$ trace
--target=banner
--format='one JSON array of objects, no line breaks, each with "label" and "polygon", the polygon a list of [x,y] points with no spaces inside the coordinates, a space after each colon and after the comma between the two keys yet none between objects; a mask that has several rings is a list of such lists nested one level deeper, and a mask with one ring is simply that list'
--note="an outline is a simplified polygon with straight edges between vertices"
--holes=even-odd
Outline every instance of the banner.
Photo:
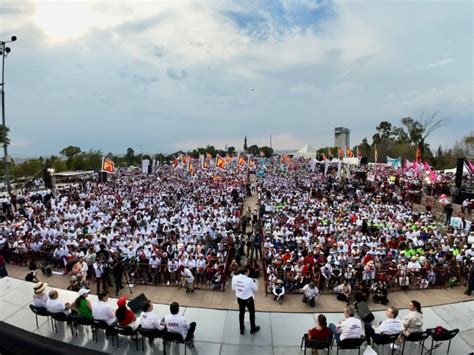
[{"label": "banner", "polygon": [[390,165],[395,168],[399,168],[402,167],[401,161],[401,157],[396,158],[392,158],[388,156],[387,157],[387,164]]},{"label": "banner", "polygon": [[111,159],[107,158],[103,158],[102,161],[102,171],[105,172],[110,173],[114,173],[115,171],[115,165],[113,161]]},{"label": "banner", "polygon": [[221,157],[218,154],[216,157],[216,161],[215,166],[220,169],[222,170],[226,170],[225,169],[226,162],[225,159]]},{"label": "banner", "polygon": [[150,161],[148,159],[144,159],[143,161],[142,159],[142,170],[143,174],[148,174],[148,168],[150,164]]}]

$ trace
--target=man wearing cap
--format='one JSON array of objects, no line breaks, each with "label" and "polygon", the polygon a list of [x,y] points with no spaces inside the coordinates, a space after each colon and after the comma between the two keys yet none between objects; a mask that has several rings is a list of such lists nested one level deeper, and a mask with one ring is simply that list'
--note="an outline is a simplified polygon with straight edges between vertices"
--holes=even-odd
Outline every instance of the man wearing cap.
[{"label": "man wearing cap", "polygon": [[237,300],[239,305],[239,315],[240,333],[243,335],[245,331],[244,321],[245,309],[247,308],[249,312],[251,328],[250,333],[253,334],[260,330],[260,326],[255,324],[255,309],[254,298],[257,291],[257,286],[255,281],[249,277],[250,270],[248,267],[244,267],[240,274],[233,277],[232,282],[232,288],[236,293]]},{"label": "man wearing cap", "polygon": [[310,307],[314,307],[316,299],[319,293],[319,291],[315,285],[314,282],[310,282],[310,283],[305,285],[302,289],[303,297],[301,302],[306,303],[310,305]]},{"label": "man wearing cap", "polygon": [[38,282],[33,286],[34,292],[32,304],[36,307],[45,308],[47,307],[47,302],[49,298],[47,294],[44,292],[46,288],[47,284],[42,282]]}]

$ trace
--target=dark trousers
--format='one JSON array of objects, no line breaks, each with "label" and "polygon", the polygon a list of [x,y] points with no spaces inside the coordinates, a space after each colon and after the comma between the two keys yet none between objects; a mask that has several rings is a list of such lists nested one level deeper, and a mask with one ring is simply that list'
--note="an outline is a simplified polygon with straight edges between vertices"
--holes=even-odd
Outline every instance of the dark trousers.
[{"label": "dark trousers", "polygon": [[122,274],[114,274],[114,278],[116,289],[116,294],[118,294],[120,289],[123,288],[122,283]]},{"label": "dark trousers", "polygon": [[371,325],[371,323],[364,323],[365,333],[366,340],[368,345],[370,345],[372,340],[376,343],[378,339],[383,337],[383,335],[381,334],[377,334],[374,329]]},{"label": "dark trousers", "polygon": [[245,327],[244,326],[244,321],[245,309],[247,308],[249,312],[250,317],[251,331],[255,329],[256,325],[255,324],[255,308],[254,301],[253,297],[251,297],[246,300],[245,300],[238,298],[239,310],[239,318],[240,330],[243,331]]},{"label": "dark trousers", "polygon": [[188,325],[190,326],[188,330],[188,332],[185,341],[186,342],[192,339],[196,328],[196,322],[192,322]]},{"label": "dark trousers", "polygon": [[308,299],[304,294],[302,300],[303,303],[307,303],[312,307],[316,306],[315,305],[315,298]]},{"label": "dark trousers", "polygon": [[101,285],[102,283],[102,287],[103,291],[107,291],[107,280],[103,277],[96,279],[97,283],[97,294],[99,294],[101,289]]}]

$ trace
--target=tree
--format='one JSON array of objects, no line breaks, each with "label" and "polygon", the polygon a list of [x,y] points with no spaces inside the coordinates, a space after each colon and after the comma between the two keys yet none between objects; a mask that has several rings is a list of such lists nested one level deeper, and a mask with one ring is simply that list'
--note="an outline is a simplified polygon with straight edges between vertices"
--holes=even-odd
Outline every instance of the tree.
[{"label": "tree", "polygon": [[264,153],[264,156],[268,158],[272,156],[273,154],[273,150],[272,148],[267,146],[264,146],[260,148],[260,151]]},{"label": "tree", "polygon": [[0,144],[3,145],[6,143],[7,145],[10,144],[10,139],[8,138],[8,134],[10,130],[9,127],[1,125],[0,126]]},{"label": "tree", "polygon": [[81,151],[80,147],[74,146],[72,146],[72,145],[65,148],[60,151],[60,154],[66,157],[67,158],[66,165],[69,170],[71,167],[73,157],[81,153]]},{"label": "tree", "polygon": [[247,153],[257,156],[255,155],[259,155],[259,151],[260,151],[259,147],[256,145],[252,145],[248,147],[247,152]]},{"label": "tree", "polygon": [[406,117],[401,119],[402,124],[406,127],[408,131],[408,135],[412,143],[420,145],[421,151],[423,156],[425,148],[425,140],[436,130],[442,126],[446,123],[446,119],[443,118],[439,119],[437,117],[438,112],[434,112],[430,117],[426,117],[424,113],[421,114],[419,118],[415,120],[410,117]]},{"label": "tree", "polygon": [[133,149],[129,147],[126,152],[126,156],[125,156],[127,164],[130,166],[134,164],[135,158],[135,153]]}]

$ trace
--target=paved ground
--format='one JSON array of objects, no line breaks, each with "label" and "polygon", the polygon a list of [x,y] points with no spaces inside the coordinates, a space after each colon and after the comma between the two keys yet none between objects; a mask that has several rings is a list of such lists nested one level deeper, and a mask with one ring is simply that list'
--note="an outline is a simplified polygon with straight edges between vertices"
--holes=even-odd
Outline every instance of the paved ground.
[{"label": "paved ground", "polygon": [[[187,349],[189,354],[213,355],[218,354],[232,354],[287,355],[304,353],[299,347],[302,334],[310,327],[314,326],[316,313],[294,313],[290,314],[266,312],[257,312],[257,322],[262,328],[260,332],[254,335],[247,334],[241,337],[238,327],[238,311],[213,310],[189,307],[181,307],[180,311],[188,320],[197,322],[197,330],[195,336],[195,349]],[[80,329],[78,337],[72,337],[69,330],[60,325],[58,334],[53,333],[50,324],[44,319],[40,318],[40,325],[37,330],[33,314],[28,307],[32,296],[32,284],[24,281],[8,277],[0,280],[0,320],[41,335],[80,346],[115,354],[129,354],[142,353],[141,346],[137,352],[135,346],[126,339],[122,339],[119,348],[115,348],[100,334],[98,343],[94,343],[89,329]],[[451,354],[467,354],[474,351],[474,323],[471,319],[474,315],[474,301],[423,308],[425,328],[434,327],[440,325],[448,329],[459,328],[461,331],[451,345]],[[152,347],[145,341],[145,352],[151,354],[162,350],[162,343],[158,340]],[[60,300],[72,302],[78,294],[60,289]],[[156,304],[153,310],[160,316],[168,314],[168,305]],[[343,314],[325,312],[328,321],[337,323]],[[184,348],[172,345],[168,350],[172,355],[184,354]],[[420,349],[416,346],[405,350],[406,354],[420,354]],[[384,312],[375,312],[375,324],[384,319]],[[436,352],[441,354],[446,352],[447,345],[443,344]],[[109,299],[110,304],[115,308],[116,299]],[[404,317],[407,310],[402,310],[399,316]],[[91,301],[96,302],[96,296],[90,295]],[[246,320],[246,329],[250,328],[247,315]],[[384,353],[389,353],[387,346]],[[333,348],[332,353],[337,353]]]}]

